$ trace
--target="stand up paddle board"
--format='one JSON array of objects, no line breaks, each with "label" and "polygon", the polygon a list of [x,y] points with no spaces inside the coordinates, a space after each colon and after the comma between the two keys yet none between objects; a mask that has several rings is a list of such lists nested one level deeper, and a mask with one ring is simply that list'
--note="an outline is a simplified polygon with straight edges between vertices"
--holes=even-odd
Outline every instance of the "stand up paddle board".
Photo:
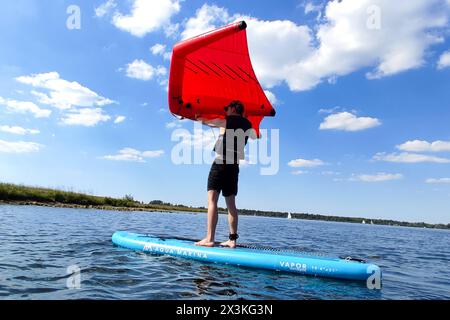
[{"label": "stand up paddle board", "polygon": [[194,240],[162,238],[154,236],[133,233],[122,231],[116,231],[112,237],[112,242],[119,246],[133,250],[156,254],[168,255],[196,260],[206,262],[233,265],[253,268],[295,273],[312,276],[325,277],[350,280],[365,281],[370,277],[376,275],[381,276],[381,271],[379,267],[361,260],[354,260],[349,257],[345,259],[341,258],[329,258],[294,252],[263,248],[254,248],[243,246],[232,248],[218,246],[210,247],[195,246]]}]

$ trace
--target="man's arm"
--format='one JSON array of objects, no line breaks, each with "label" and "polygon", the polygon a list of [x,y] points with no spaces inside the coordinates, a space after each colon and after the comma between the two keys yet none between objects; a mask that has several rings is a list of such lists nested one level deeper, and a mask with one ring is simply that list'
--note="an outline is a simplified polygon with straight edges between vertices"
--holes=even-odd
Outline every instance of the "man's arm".
[{"label": "man's arm", "polygon": [[226,119],[218,119],[220,118],[214,119],[204,119],[200,118],[199,120],[205,125],[213,127],[217,127],[221,128],[221,132],[222,132],[222,128],[225,129],[226,127]]}]

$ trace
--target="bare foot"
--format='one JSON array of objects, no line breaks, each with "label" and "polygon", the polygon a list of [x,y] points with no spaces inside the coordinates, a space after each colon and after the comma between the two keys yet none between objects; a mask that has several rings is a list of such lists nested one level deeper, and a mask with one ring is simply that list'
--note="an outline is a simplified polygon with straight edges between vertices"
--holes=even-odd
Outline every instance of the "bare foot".
[{"label": "bare foot", "polygon": [[225,242],[223,242],[219,245],[228,247],[232,248],[235,248],[236,246],[236,241],[234,240],[229,240]]},{"label": "bare foot", "polygon": [[212,247],[214,246],[214,242],[208,241],[205,237],[205,239],[199,241],[194,244],[198,246]]}]

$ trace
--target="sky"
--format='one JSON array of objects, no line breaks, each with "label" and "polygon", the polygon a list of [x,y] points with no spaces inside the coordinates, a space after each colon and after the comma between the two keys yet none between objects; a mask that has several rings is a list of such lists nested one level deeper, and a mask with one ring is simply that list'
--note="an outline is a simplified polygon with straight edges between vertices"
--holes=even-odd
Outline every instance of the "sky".
[{"label": "sky", "polygon": [[[209,164],[175,164],[172,158],[174,130],[194,130],[194,121],[178,121],[168,110],[167,90],[172,46],[177,42],[238,20],[246,20],[250,54],[256,75],[277,111],[276,117],[264,119],[260,128],[279,132],[279,164],[276,174],[261,175],[261,164],[242,163],[237,204],[241,208],[440,223],[450,223],[450,0],[404,0],[404,6],[389,0],[295,1],[228,1],[150,0],[108,1],[18,0],[3,2],[0,11],[0,181],[86,192],[91,194],[121,197],[128,194],[141,201],[159,200],[196,206],[206,206],[206,186]],[[217,134],[205,126],[199,130],[206,135],[205,143],[192,138],[191,147],[208,151]]]}]

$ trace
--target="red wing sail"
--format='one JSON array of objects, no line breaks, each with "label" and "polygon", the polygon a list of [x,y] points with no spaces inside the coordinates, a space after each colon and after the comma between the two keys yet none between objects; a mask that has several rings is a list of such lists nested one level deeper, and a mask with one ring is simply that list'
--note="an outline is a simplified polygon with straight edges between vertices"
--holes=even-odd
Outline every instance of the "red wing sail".
[{"label": "red wing sail", "polygon": [[248,49],[246,33],[246,23],[241,21],[177,43],[173,49],[170,71],[169,86],[169,107],[171,112],[176,115],[194,120],[225,118],[224,107],[234,100],[241,100],[245,107],[245,115],[251,122],[259,138],[259,125],[264,116],[275,116],[275,110],[267,98],[256,77],[251,62]]}]

